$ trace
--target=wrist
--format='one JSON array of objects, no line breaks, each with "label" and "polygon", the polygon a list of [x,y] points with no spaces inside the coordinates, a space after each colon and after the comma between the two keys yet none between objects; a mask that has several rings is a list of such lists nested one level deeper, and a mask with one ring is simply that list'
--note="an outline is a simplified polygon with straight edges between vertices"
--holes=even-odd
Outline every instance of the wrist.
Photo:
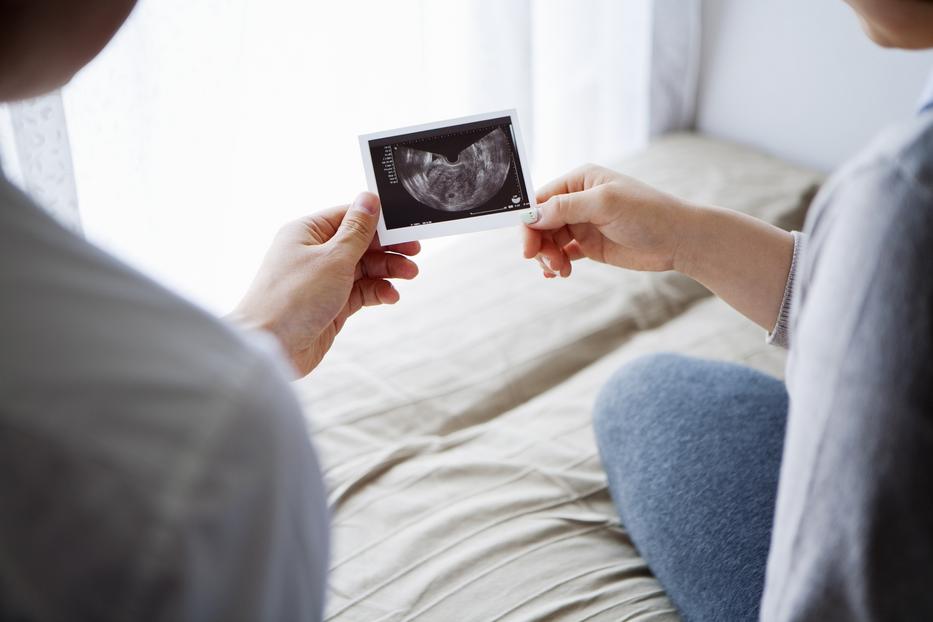
[{"label": "wrist", "polygon": [[707,221],[713,208],[682,201],[677,206],[675,211],[674,226],[675,245],[672,260],[673,270],[695,279],[702,262],[703,240],[708,245],[711,241],[709,237],[703,234]]},{"label": "wrist", "polygon": [[225,320],[243,329],[253,331],[259,331],[269,333],[281,342],[282,340],[275,329],[274,322],[263,320],[255,313],[253,313],[238,306],[238,307],[224,317]]},{"label": "wrist", "polygon": [[246,331],[266,333],[276,340],[287,359],[298,369],[298,363],[296,362],[295,355],[292,349],[292,345],[286,337],[282,325],[276,322],[263,320],[255,314],[244,310],[239,307],[224,317],[225,320]]}]

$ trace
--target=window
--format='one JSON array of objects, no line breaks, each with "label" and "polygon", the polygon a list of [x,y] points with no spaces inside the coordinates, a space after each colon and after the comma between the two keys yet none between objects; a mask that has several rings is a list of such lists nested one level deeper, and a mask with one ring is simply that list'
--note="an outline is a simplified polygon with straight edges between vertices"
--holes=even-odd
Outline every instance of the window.
[{"label": "window", "polygon": [[[536,184],[587,160],[611,162],[646,138],[647,50],[651,0],[621,3],[614,0],[414,0],[325,3],[285,0],[142,0],[110,45],[62,91],[81,219],[86,236],[184,295],[220,314],[230,310],[247,286],[274,232],[283,222],[321,208],[350,201],[364,186],[357,134],[497,109],[517,108],[532,157],[532,176]],[[442,246],[444,241],[430,241],[426,251]]]}]

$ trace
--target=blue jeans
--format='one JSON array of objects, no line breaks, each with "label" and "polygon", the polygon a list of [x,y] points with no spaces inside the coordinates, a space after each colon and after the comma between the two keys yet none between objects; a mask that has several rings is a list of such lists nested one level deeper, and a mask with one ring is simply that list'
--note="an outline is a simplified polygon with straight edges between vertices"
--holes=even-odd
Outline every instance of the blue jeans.
[{"label": "blue jeans", "polygon": [[643,357],[621,368],[603,389],[595,406],[594,423],[598,445],[616,508],[638,549],[686,621],[737,621],[757,619],[764,582],[788,405],[787,393],[782,381],[738,365],[665,354]]}]

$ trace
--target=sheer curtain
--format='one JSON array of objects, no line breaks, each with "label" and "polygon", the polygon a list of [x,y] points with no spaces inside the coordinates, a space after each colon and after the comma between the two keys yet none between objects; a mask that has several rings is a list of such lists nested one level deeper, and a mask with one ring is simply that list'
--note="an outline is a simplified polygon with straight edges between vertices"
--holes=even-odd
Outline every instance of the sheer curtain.
[{"label": "sheer curtain", "polygon": [[[365,187],[356,137],[359,133],[502,108],[517,108],[527,137],[535,184],[588,160],[610,163],[662,130],[691,123],[691,70],[682,58],[695,52],[697,0],[374,0],[323,3],[292,0],[142,0],[111,44],[58,95],[43,97],[64,112],[46,123],[59,123],[72,157],[64,176],[74,187],[86,236],[193,300],[217,312],[227,312],[245,288],[275,230],[283,221],[348,200]],[[12,160],[28,161],[30,151],[22,121],[24,103],[8,108],[6,126],[0,121],[0,146],[9,175]],[[680,85],[677,93],[653,87],[659,58],[673,70],[660,82]],[[661,15],[678,30],[660,39],[653,34]],[[39,181],[31,190],[40,203],[48,203]],[[428,251],[443,246],[443,240],[428,243]],[[661,120],[656,111],[678,110]],[[662,105],[655,98],[675,99]]]},{"label": "sheer curtain", "polygon": [[0,108],[0,162],[7,177],[27,192],[68,228],[80,233],[81,226],[69,138],[61,93],[55,92],[45,96]]}]

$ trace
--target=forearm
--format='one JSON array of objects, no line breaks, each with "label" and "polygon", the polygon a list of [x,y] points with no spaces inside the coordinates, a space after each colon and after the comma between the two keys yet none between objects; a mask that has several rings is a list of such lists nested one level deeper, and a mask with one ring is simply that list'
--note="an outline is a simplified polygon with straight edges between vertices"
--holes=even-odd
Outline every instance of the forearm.
[{"label": "forearm", "polygon": [[684,210],[678,248],[675,258],[675,269],[697,280],[738,311],[768,331],[774,327],[780,310],[794,251],[794,239],[792,234],[758,219],[732,210],[712,207],[689,206]]}]

